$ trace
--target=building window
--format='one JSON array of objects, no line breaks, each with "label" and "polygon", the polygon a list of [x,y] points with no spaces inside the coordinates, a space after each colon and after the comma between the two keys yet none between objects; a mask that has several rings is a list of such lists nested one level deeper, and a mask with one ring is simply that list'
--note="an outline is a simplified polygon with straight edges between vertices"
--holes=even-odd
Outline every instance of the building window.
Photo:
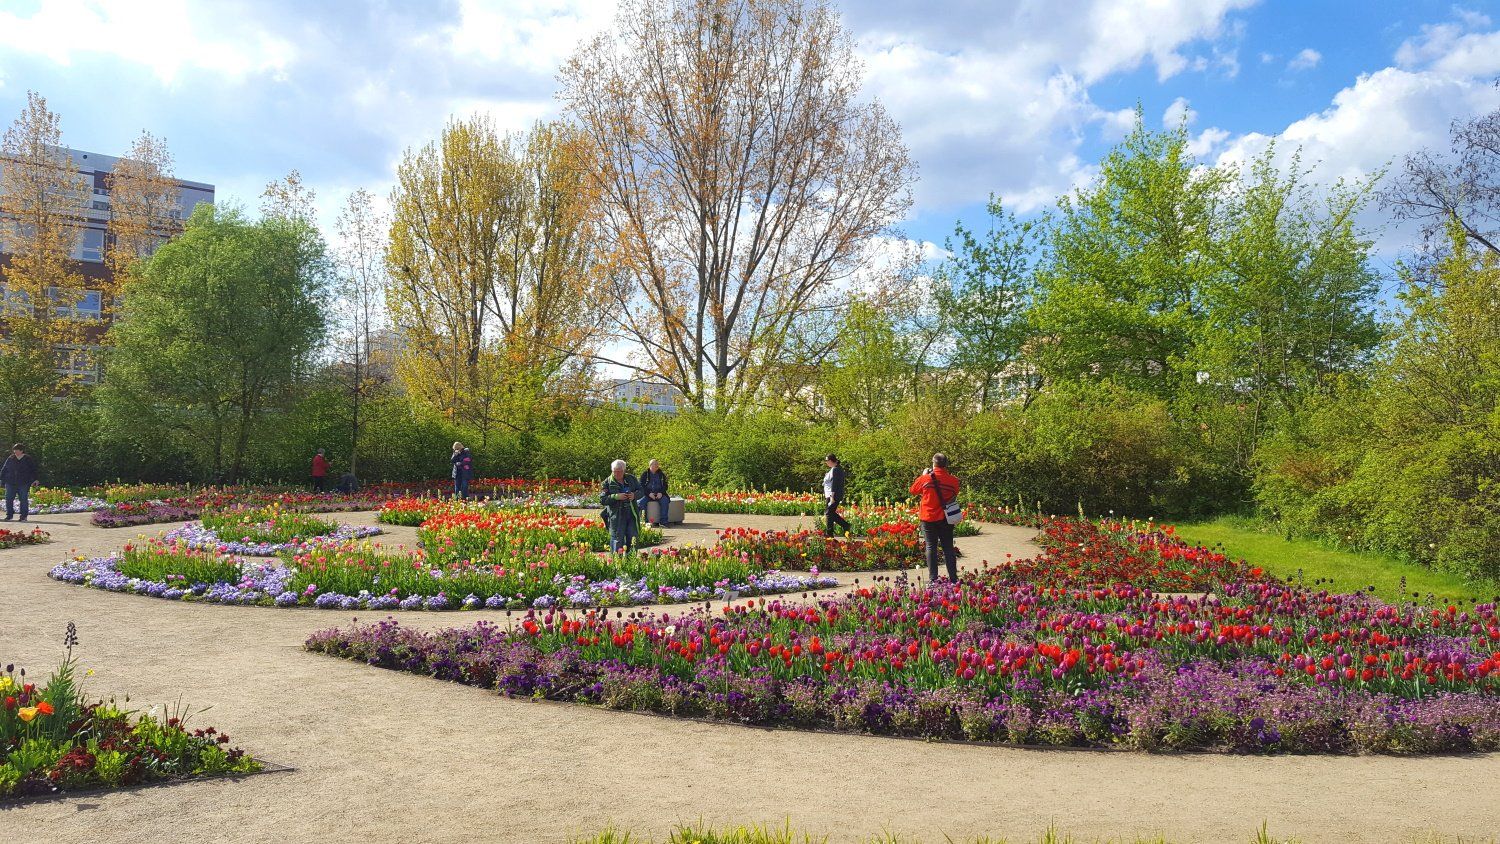
[{"label": "building window", "polygon": [[55,349],[57,363],[56,370],[58,374],[80,383],[89,384],[98,384],[100,369],[95,353],[99,347],[69,344],[63,344]]},{"label": "building window", "polygon": [[91,262],[99,262],[103,260],[103,254],[105,239],[105,234],[103,230],[89,228],[85,229],[80,245],[80,260]]},{"label": "building window", "polygon": [[29,295],[26,291],[12,290],[4,285],[0,285],[0,309],[6,314],[29,315],[31,311],[31,305]]},{"label": "building window", "polygon": [[102,315],[102,295],[100,291],[92,290],[62,290],[50,286],[47,290],[49,300],[52,302],[54,315],[60,318],[82,320],[99,320]]}]

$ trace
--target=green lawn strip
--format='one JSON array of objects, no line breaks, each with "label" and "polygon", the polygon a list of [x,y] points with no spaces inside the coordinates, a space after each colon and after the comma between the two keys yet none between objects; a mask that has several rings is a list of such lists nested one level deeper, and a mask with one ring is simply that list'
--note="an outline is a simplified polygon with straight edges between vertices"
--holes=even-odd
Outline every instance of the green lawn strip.
[{"label": "green lawn strip", "polygon": [[1406,577],[1405,596],[1409,600],[1414,592],[1426,597],[1429,593],[1444,599],[1475,597],[1489,601],[1500,588],[1494,584],[1472,584],[1456,575],[1374,553],[1339,550],[1312,539],[1287,539],[1275,533],[1254,528],[1237,519],[1221,518],[1213,521],[1176,524],[1177,534],[1188,542],[1215,548],[1284,578],[1297,578],[1299,568],[1308,585],[1319,579],[1332,591],[1351,592],[1374,586],[1376,595],[1393,602],[1401,593],[1401,577]]}]

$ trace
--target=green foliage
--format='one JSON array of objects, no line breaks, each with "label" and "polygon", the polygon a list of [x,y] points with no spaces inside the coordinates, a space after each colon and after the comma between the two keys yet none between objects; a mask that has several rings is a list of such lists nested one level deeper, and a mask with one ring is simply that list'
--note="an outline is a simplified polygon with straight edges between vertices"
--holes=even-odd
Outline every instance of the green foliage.
[{"label": "green foliage", "polygon": [[1316,539],[1288,538],[1263,521],[1238,517],[1222,517],[1211,521],[1179,523],[1175,525],[1177,535],[1192,544],[1219,548],[1232,558],[1240,558],[1279,577],[1312,585],[1322,584],[1334,592],[1348,593],[1374,589],[1373,594],[1389,603],[1412,599],[1413,595],[1433,595],[1445,603],[1461,598],[1475,596],[1474,589],[1459,576],[1376,553],[1343,550]]},{"label": "green foliage", "polygon": [[825,364],[821,387],[828,408],[835,419],[870,428],[881,427],[900,404],[909,397],[910,351],[905,337],[899,334],[893,320],[875,303],[857,299],[850,307],[839,329],[834,360]]},{"label": "green foliage", "polygon": [[978,419],[966,429],[958,466],[966,469],[970,488],[1002,501],[1018,500],[1047,512],[1069,512],[1081,505],[1091,515],[1109,511],[1140,516],[1191,511],[1198,503],[1196,487],[1201,480],[1191,444],[1162,400],[1109,382],[1071,382],[1044,391],[1030,407],[1008,406],[998,413]]},{"label": "green foliage", "polygon": [[1354,384],[1315,404],[1271,438],[1260,454],[1256,492],[1264,508],[1291,533],[1321,534],[1354,549],[1376,550],[1435,565],[1476,579],[1500,578],[1500,304],[1500,264],[1493,255],[1474,256],[1459,230],[1455,232],[1452,254],[1436,267],[1436,284],[1410,283],[1403,296],[1407,311],[1394,333],[1390,354],[1378,363],[1369,384]]},{"label": "green foliage", "polygon": [[108,375],[98,393],[114,437],[151,444],[168,438],[193,452],[212,475],[237,479],[244,474],[250,450],[271,411],[282,405],[323,334],[326,263],[322,239],[306,222],[277,217],[251,223],[237,210],[203,205],[194,212],[181,236],[166,244],[140,266],[130,285],[121,317],[112,327]]},{"label": "green foliage", "polygon": [[990,227],[981,237],[960,223],[945,246],[951,257],[937,269],[933,296],[943,323],[953,338],[954,347],[949,363],[979,382],[978,406],[985,411],[1007,395],[1028,397],[1038,385],[1033,368],[1020,361],[1031,334],[1029,312],[1036,281],[1036,272],[1047,219],[1020,221],[994,196],[987,205]]},{"label": "green foliage", "polygon": [[1169,398],[1194,378],[1183,366],[1204,323],[1203,291],[1215,274],[1211,237],[1221,220],[1220,201],[1229,181],[1224,171],[1199,168],[1189,149],[1186,125],[1160,133],[1147,130],[1138,112],[1135,130],[1104,158],[1096,182],[1059,202],[1058,219],[1050,234],[1050,255],[1039,276],[1038,299],[1031,316],[1036,335],[1034,358],[1052,381],[1098,378],[1113,379],[1130,388]]}]

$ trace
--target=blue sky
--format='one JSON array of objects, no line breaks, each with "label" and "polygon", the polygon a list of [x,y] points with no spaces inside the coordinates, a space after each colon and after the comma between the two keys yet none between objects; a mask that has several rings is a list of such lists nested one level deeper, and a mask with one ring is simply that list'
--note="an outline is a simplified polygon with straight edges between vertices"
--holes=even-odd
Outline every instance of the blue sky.
[{"label": "blue sky", "polygon": [[[1156,126],[1186,115],[1203,161],[1242,160],[1279,135],[1283,153],[1299,146],[1321,180],[1373,172],[1420,146],[1444,146],[1450,120],[1500,107],[1500,3],[1201,0],[846,0],[838,5],[866,63],[867,89],[898,118],[921,173],[913,214],[901,226],[911,236],[940,243],[958,217],[976,220],[991,191],[1022,211],[1036,211],[1091,176],[1093,165],[1122,131],[1137,102]],[[615,4],[607,0],[0,0],[0,121],[14,118],[29,88],[40,91],[63,117],[67,144],[118,155],[143,128],[167,137],[181,177],[216,183],[222,195],[253,203],[262,185],[296,167],[317,190],[325,218],[354,187],[386,193],[402,149],[434,138],[449,115],[489,111],[503,128],[520,129],[555,112],[555,71],[580,38],[608,26]],[[1381,245],[1389,253],[1399,247],[1403,233],[1390,230]]]}]

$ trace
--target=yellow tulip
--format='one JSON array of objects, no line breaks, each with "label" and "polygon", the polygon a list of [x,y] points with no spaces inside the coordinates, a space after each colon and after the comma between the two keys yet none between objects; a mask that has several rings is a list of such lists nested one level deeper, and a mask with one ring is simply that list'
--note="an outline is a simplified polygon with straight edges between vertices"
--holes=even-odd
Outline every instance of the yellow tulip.
[{"label": "yellow tulip", "polygon": [[34,719],[38,711],[36,707],[21,707],[17,713],[21,720],[29,723]]},{"label": "yellow tulip", "polygon": [[14,687],[14,682],[12,678],[8,676],[0,676],[0,692],[4,692],[8,691]]}]

